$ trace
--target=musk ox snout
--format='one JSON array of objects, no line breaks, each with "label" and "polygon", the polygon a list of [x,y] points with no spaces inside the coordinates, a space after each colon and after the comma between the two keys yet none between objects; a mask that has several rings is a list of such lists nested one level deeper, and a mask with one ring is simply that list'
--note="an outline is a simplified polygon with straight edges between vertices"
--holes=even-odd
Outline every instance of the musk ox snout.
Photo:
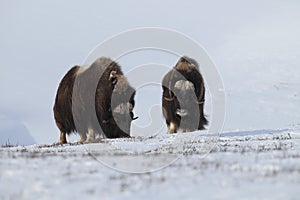
[{"label": "musk ox snout", "polygon": [[194,86],[192,82],[185,80],[180,80],[176,82],[174,86],[174,94],[181,105],[181,107],[186,107],[190,105],[190,102],[191,100],[195,101],[197,100],[197,96],[196,95]]},{"label": "musk ox snout", "polygon": [[122,131],[127,132],[131,131],[130,130],[130,126],[132,119],[130,113],[130,108],[129,110],[130,105],[129,104],[131,103],[122,103],[115,108],[114,108],[113,112],[113,116],[116,123]]},{"label": "musk ox snout", "polygon": [[185,116],[189,115],[189,113],[187,109],[177,109],[176,112],[177,115],[181,117],[187,117]]}]

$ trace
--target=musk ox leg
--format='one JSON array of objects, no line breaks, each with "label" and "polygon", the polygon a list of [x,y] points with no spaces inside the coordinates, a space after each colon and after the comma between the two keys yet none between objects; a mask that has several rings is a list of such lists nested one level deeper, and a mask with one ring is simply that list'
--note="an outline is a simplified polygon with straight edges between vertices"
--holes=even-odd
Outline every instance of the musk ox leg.
[{"label": "musk ox leg", "polygon": [[180,133],[183,133],[187,131],[183,128],[181,128],[177,131]]},{"label": "musk ox leg", "polygon": [[61,132],[60,133],[60,142],[58,143],[62,144],[66,144],[67,143],[66,134],[67,133]]},{"label": "musk ox leg", "polygon": [[168,128],[168,132],[169,134],[176,133],[177,126],[176,125],[174,122],[170,122],[170,124]]},{"label": "musk ox leg", "polygon": [[180,128],[178,132],[183,133],[188,132],[192,132],[192,130],[187,128]]},{"label": "musk ox leg", "polygon": [[95,133],[93,129],[89,128],[88,131],[88,137],[87,142],[94,142],[95,140]]},{"label": "musk ox leg", "polygon": [[80,143],[82,144],[86,141],[87,137],[85,133],[79,133],[80,137]]}]

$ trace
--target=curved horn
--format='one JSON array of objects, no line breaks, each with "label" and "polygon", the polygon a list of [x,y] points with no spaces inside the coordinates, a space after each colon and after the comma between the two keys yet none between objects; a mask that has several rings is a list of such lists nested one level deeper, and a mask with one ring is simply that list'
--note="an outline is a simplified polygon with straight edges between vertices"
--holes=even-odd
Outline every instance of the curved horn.
[{"label": "curved horn", "polygon": [[139,118],[140,117],[133,117],[132,120],[135,120]]},{"label": "curved horn", "polygon": [[163,98],[167,101],[173,101],[174,100],[174,96],[170,98],[163,96]]},{"label": "curved horn", "polygon": [[195,101],[196,104],[200,104],[200,105],[205,103],[205,100],[200,100],[202,101]]},{"label": "curved horn", "polygon": [[113,82],[112,83],[114,86],[117,82],[117,79],[121,76],[119,75],[118,75],[116,71],[111,71],[110,75],[109,76],[109,80]]}]

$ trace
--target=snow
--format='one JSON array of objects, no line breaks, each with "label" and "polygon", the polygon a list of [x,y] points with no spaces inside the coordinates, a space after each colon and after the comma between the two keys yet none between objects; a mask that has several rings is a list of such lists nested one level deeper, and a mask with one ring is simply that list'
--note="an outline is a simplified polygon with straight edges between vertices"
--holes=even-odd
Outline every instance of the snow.
[{"label": "snow", "polygon": [[[249,199],[296,199],[299,194],[300,172],[300,130],[270,130],[242,131],[223,133],[220,137],[207,135],[200,132],[160,136],[152,138],[104,139],[99,143],[80,145],[76,144],[58,145],[37,145],[0,148],[0,178],[1,182],[0,193],[0,199],[69,199],[73,198],[80,199],[84,198],[95,199],[160,199],[173,198],[198,199],[202,197],[209,199],[226,199],[230,198]],[[212,145],[204,146],[211,143]]]}]

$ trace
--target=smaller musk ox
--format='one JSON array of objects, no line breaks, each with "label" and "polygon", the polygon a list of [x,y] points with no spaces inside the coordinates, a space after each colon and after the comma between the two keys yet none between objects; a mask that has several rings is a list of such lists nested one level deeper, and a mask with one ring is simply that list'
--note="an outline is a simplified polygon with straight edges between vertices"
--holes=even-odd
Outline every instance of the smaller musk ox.
[{"label": "smaller musk ox", "polygon": [[60,83],[57,92],[54,108],[54,117],[57,125],[60,130],[60,144],[67,143],[66,135],[75,132],[79,133],[80,137],[80,142],[90,142],[95,140],[95,134],[109,138],[130,137],[130,128],[132,120],[136,119],[133,114],[135,89],[131,87],[118,64],[110,59],[105,57],[100,57],[90,67],[86,68],[75,66],[67,72]]},{"label": "smaller musk ox", "polygon": [[204,127],[208,122],[203,112],[205,97],[205,89],[203,79],[200,73],[198,63],[193,59],[186,56],[182,56],[179,60],[174,68],[165,75],[162,81],[162,85],[163,91],[162,100],[163,114],[166,120],[167,125],[169,133],[176,133],[178,129],[181,132],[185,132],[205,129]]}]

